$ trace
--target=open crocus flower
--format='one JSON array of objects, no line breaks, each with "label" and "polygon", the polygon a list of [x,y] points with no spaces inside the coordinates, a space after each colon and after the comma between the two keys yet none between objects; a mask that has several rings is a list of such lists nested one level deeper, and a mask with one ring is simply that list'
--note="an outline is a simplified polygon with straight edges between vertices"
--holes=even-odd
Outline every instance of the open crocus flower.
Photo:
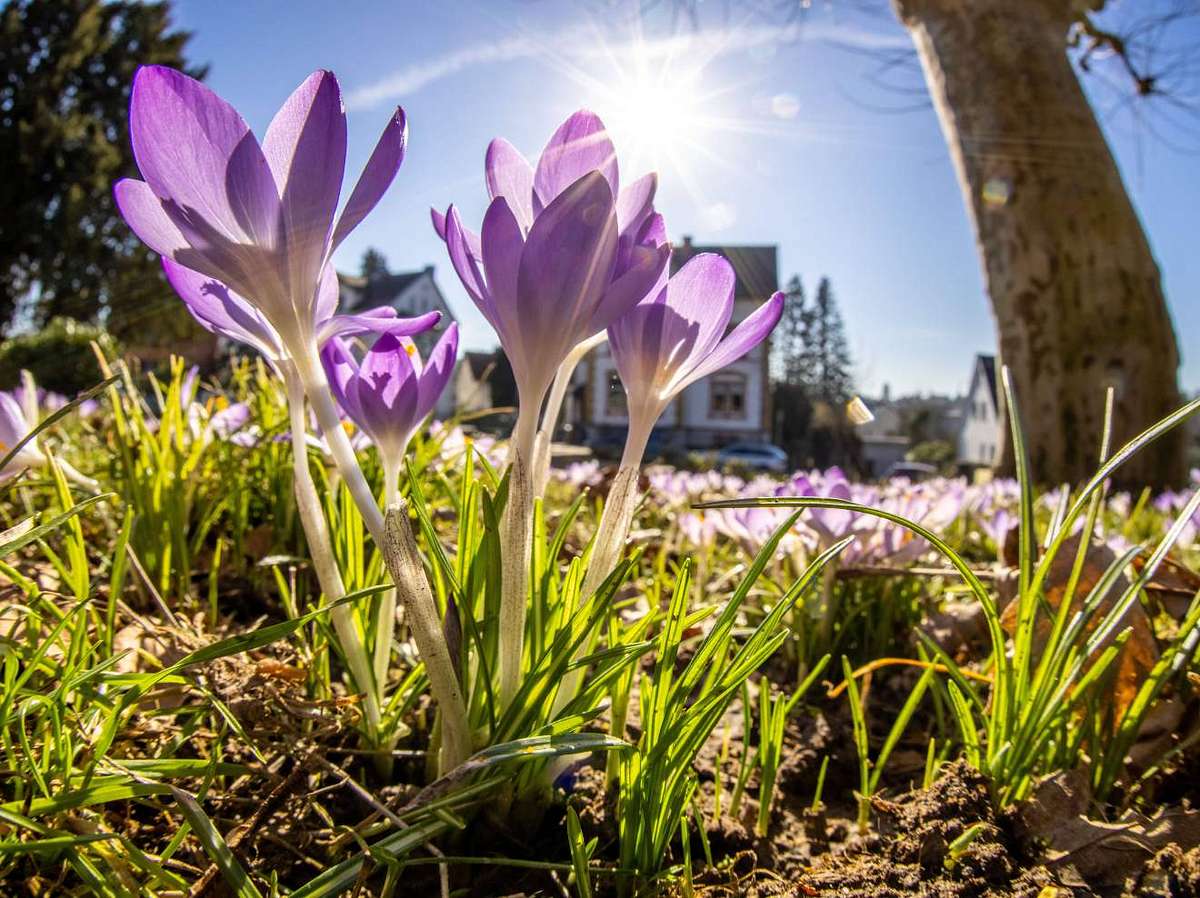
[{"label": "open crocus flower", "polygon": [[[22,386],[10,392],[0,392],[0,460],[4,460],[38,425],[41,419],[38,399],[39,391],[29,371],[22,371]],[[34,437],[26,442],[0,470],[0,483],[11,478],[27,468],[36,468],[47,464],[50,460],[39,444],[38,438]],[[92,492],[99,492],[98,482],[78,471],[64,459],[56,459],[57,465],[66,478]]]},{"label": "open crocus flower", "polygon": [[729,262],[717,254],[705,253],[690,259],[656,295],[647,297],[608,328],[611,351],[627,395],[630,426],[626,463],[638,464],[652,428],[671,400],[688,386],[741,358],[765,339],[778,322],[783,309],[784,295],[779,291],[726,335],[734,307],[735,275]]},{"label": "open crocus flower", "polygon": [[[16,391],[10,392],[0,392],[0,459],[6,456],[36,427],[36,398],[33,405],[33,417],[29,413],[31,409],[24,407],[20,399],[28,397],[29,390],[25,390],[22,394],[14,395]],[[45,458],[35,438],[23,445],[0,473],[0,481],[10,478],[26,468],[39,466],[45,463]]]},{"label": "open crocus flower", "polygon": [[[183,300],[192,316],[207,330],[255,348],[276,367],[289,357],[280,334],[265,316],[251,303],[221,282],[164,258],[163,265],[168,281]],[[398,318],[394,309],[386,306],[351,315],[335,314],[338,298],[337,278],[332,265],[327,265],[321,278],[314,314],[315,341],[320,348],[333,337],[372,333],[408,336],[428,330],[440,320],[440,313],[435,311],[413,318]]]},{"label": "open crocus flower", "polygon": [[326,343],[322,358],[335,397],[346,414],[377,447],[385,473],[385,493],[395,493],[397,479],[410,438],[418,426],[433,410],[453,371],[458,348],[458,327],[453,323],[441,337],[424,365],[414,342],[388,334],[382,336],[366,351],[361,362],[356,361],[345,341],[337,337]]},{"label": "open crocus flower", "polygon": [[[125,179],[115,184],[115,198],[123,216],[140,238],[163,257],[227,287],[266,322],[299,363],[312,362],[321,312],[327,320],[332,312],[322,306],[322,285],[331,253],[382,197],[403,159],[407,128],[401,109],[392,116],[340,216],[336,216],[346,161],[346,124],[339,86],[331,72],[316,71],[292,94],[272,120],[261,145],[235,109],[202,84],[180,72],[160,66],[145,66],[136,73],[130,109],[131,136],[135,158],[144,180]],[[258,329],[243,318],[237,323],[253,332]]]},{"label": "open crocus flower", "polygon": [[497,333],[513,367],[522,411],[515,442],[527,458],[542,401],[557,369],[575,346],[605,330],[608,325],[650,292],[666,269],[669,252],[660,218],[652,212],[657,177],[650,173],[621,191],[615,150],[599,117],[582,110],[571,116],[553,135],[534,168],[508,141],[498,138],[489,145],[485,167],[491,201],[478,236],[466,229],[453,205],[444,217],[434,212],[434,226],[446,241],[451,261],[470,295]]},{"label": "open crocus flower", "polygon": [[669,258],[667,247],[641,248],[623,273],[617,275],[618,235],[611,190],[603,175],[594,171],[579,178],[540,212],[526,236],[504,196],[494,199],[482,223],[482,265],[472,257],[456,210],[452,206],[447,220],[447,241],[453,265],[473,300],[496,331],[513,368],[520,401],[516,443],[527,459],[541,404],[559,365],[577,344],[601,332],[644,297],[656,283]]}]

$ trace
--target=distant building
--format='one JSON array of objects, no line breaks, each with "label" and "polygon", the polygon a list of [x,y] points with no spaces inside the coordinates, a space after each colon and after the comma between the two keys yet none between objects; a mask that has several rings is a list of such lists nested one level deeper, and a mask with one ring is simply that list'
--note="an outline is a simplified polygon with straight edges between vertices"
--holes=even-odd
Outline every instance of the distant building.
[{"label": "distant building", "polygon": [[434,277],[434,266],[430,265],[417,271],[395,273],[384,271],[367,278],[339,273],[341,309],[345,311],[360,311],[381,306],[391,306],[401,317],[412,317],[432,311],[440,311],[443,317],[435,328],[413,338],[423,356],[427,356],[444,329],[455,320]]},{"label": "distant building", "polygon": [[877,478],[885,476],[894,465],[905,460],[911,447],[911,441],[907,436],[879,434],[864,435],[859,433],[863,474],[868,477]]},{"label": "distant building", "polygon": [[998,463],[1002,431],[1002,424],[999,409],[994,355],[976,355],[966,402],[962,427],[959,433],[957,462],[962,469],[970,469],[993,466]]},{"label": "distant building", "polygon": [[[772,424],[768,385],[769,340],[763,342],[745,357],[686,388],[666,409],[655,432],[661,434],[663,446],[682,449],[705,449],[743,440],[768,441]],[[572,400],[562,419],[581,426],[588,441],[617,437],[627,429],[625,395],[607,342],[591,352],[576,372]],[[779,289],[776,246],[697,246],[685,235],[682,244],[673,248],[672,271],[699,253],[712,252],[726,257],[736,273],[735,305],[730,325],[731,329]]]},{"label": "distant building", "polygon": [[885,384],[878,399],[863,399],[875,418],[855,428],[862,445],[862,458],[866,475],[883,476],[892,464],[905,460],[912,449],[921,443],[940,442],[956,446],[961,432],[966,399],[962,397],[930,393],[892,397],[889,387]]}]

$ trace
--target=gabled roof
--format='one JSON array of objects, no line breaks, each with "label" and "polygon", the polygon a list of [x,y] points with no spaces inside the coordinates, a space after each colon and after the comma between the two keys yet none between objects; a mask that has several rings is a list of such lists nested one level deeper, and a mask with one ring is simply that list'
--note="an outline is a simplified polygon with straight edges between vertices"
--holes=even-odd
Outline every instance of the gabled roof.
[{"label": "gabled roof", "polygon": [[764,300],[779,289],[777,247],[773,245],[695,245],[689,236],[684,236],[682,243],[674,246],[671,266],[674,273],[688,260],[697,254],[709,252],[724,256],[733,266],[736,276],[735,299],[751,299]]},{"label": "gabled roof", "polygon": [[976,368],[972,378],[972,390],[974,386],[975,378],[981,370],[994,408],[999,409],[996,375],[995,356],[986,354],[978,354],[976,358]]},{"label": "gabled roof", "polygon": [[432,274],[432,266],[416,271],[383,274],[369,279],[359,276],[348,275],[339,273],[339,281],[343,285],[354,290],[356,298],[353,308],[362,307],[372,307],[391,303],[414,283],[424,277]]},{"label": "gabled roof", "polygon": [[463,356],[470,369],[472,376],[477,380],[482,377],[486,371],[496,360],[496,351],[486,352],[473,351],[464,353]]}]

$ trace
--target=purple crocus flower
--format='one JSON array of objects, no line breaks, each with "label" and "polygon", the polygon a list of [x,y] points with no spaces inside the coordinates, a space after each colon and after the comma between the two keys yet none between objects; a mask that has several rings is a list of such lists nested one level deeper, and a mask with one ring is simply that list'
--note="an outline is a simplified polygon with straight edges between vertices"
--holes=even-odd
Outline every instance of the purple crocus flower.
[{"label": "purple crocus flower", "polygon": [[390,493],[394,487],[409,440],[421,421],[432,412],[453,371],[458,345],[458,327],[451,323],[423,365],[415,344],[389,334],[382,335],[365,353],[361,363],[356,360],[345,341],[336,337],[326,344],[321,357],[335,397],[347,415],[371,440],[379,451]]},{"label": "purple crocus flower", "polygon": [[651,212],[656,179],[650,174],[620,192],[615,152],[601,120],[583,110],[570,117],[553,135],[534,168],[506,140],[494,140],[487,151],[486,178],[491,199],[479,237],[465,229],[454,205],[444,217],[434,213],[434,225],[445,238],[452,264],[473,300],[496,331],[513,368],[521,405],[515,442],[528,462],[541,404],[558,367],[576,345],[601,332],[652,290],[666,269],[669,252],[660,218]]},{"label": "purple crocus flower", "polygon": [[[206,326],[269,350],[281,344],[301,366],[314,366],[319,328],[332,318],[329,260],[332,252],[377,203],[390,184],[403,159],[407,126],[401,109],[393,115],[340,215],[336,215],[346,159],[346,121],[338,83],[330,71],[316,71],[292,94],[272,120],[261,145],[235,109],[202,84],[180,72],[159,65],[140,68],[134,82],[130,112],[131,136],[135,158],[144,180],[124,179],[115,184],[115,197],[123,216],[140,238],[167,261],[172,284],[200,281],[185,292],[190,309]],[[195,274],[189,276],[173,270],[171,263]]]},{"label": "purple crocus flower", "polygon": [[[764,340],[776,325],[783,310],[784,294],[777,292],[725,336],[734,308],[735,274],[729,262],[719,255],[707,253],[694,256],[655,294],[645,298],[608,328],[611,350],[628,398],[630,437],[625,452],[635,451],[634,465],[640,461],[645,438],[672,399],[691,384],[736,361]],[[643,439],[643,446],[634,446],[635,433]]]}]

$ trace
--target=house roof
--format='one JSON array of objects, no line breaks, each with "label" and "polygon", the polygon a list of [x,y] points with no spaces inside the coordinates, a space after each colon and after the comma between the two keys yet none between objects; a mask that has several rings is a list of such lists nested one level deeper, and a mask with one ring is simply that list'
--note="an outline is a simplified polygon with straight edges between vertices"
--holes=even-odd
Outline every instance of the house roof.
[{"label": "house roof", "polygon": [[995,359],[994,355],[980,354],[977,357],[977,366],[982,369],[994,407],[999,409],[996,378]]},{"label": "house roof", "polygon": [[431,266],[424,269],[415,271],[382,274],[368,280],[367,278],[339,273],[338,277],[341,284],[354,290],[357,298],[353,307],[370,307],[391,303],[414,283],[427,275],[431,275],[433,270]]},{"label": "house roof", "polygon": [[495,362],[496,358],[496,352],[465,352],[463,356],[470,369],[472,376],[477,380],[483,376],[489,366]]},{"label": "house roof", "polygon": [[773,245],[694,245],[690,236],[684,236],[682,243],[673,247],[672,272],[677,271],[687,260],[700,253],[714,253],[724,256],[733,266],[736,276],[735,299],[766,299],[779,289],[777,247]]}]

